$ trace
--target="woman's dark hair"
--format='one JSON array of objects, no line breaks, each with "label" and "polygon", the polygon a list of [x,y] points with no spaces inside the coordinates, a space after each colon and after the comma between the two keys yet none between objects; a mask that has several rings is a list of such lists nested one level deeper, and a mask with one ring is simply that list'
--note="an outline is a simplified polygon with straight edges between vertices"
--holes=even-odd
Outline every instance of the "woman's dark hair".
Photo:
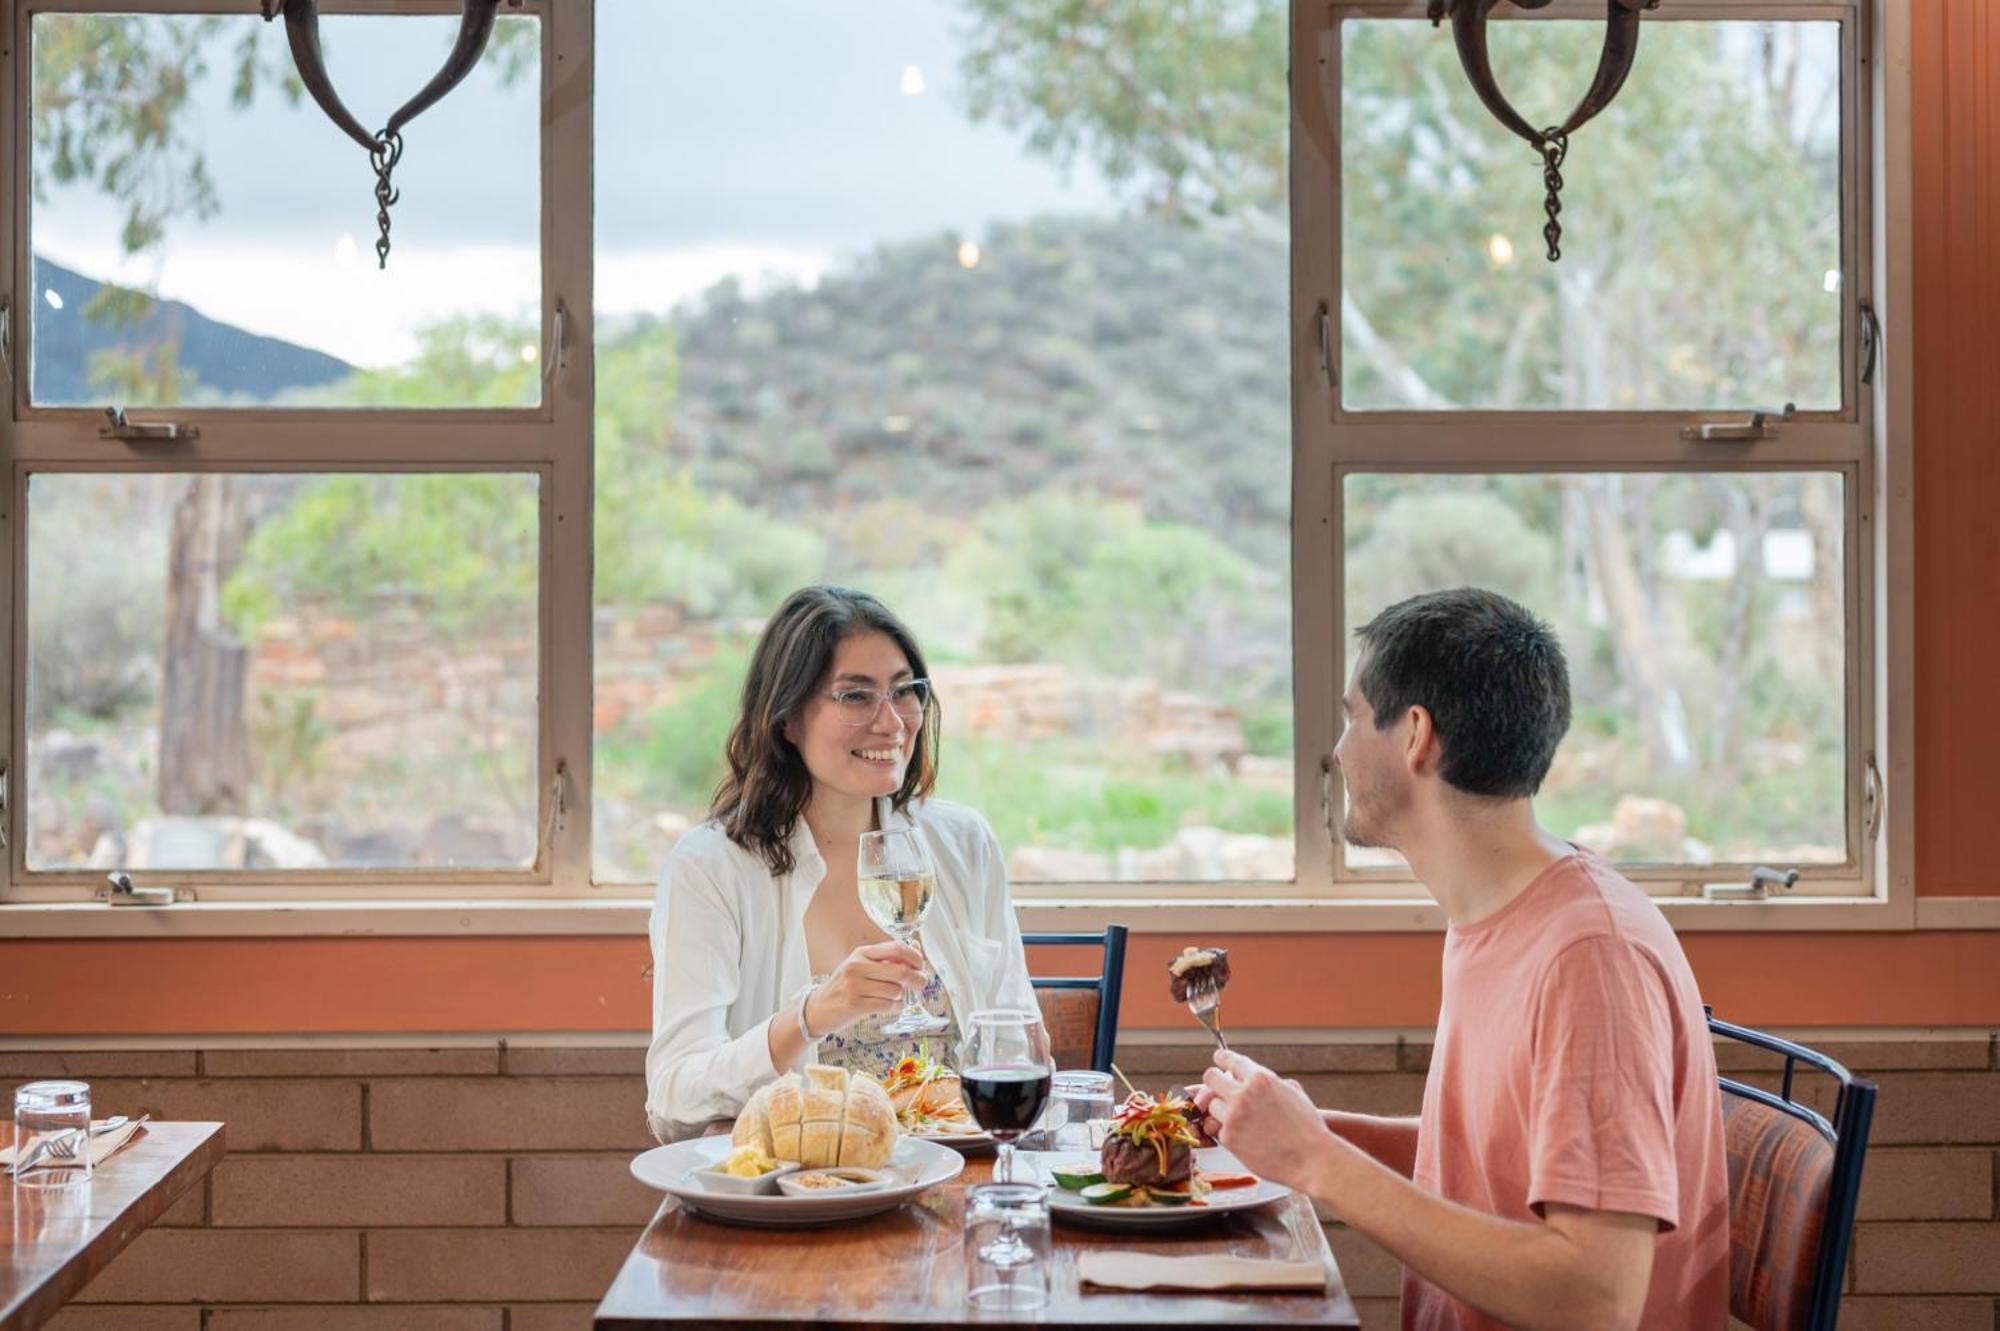
[{"label": "woman's dark hair", "polygon": [[1442,748],[1440,775],[1449,785],[1471,794],[1497,798],[1526,798],[1538,791],[1572,716],[1565,656],[1553,629],[1506,596],[1473,587],[1418,595],[1387,608],[1356,633],[1366,648],[1356,681],[1381,730],[1392,726],[1413,705],[1428,709]]},{"label": "woman's dark hair", "polygon": [[[725,745],[728,772],[717,787],[710,811],[732,842],[761,856],[775,876],[789,873],[796,864],[788,842],[812,794],[812,777],[798,749],[783,732],[786,721],[798,715],[825,686],[838,643],[851,636],[875,631],[888,635],[903,652],[915,677],[928,678],[926,663],[911,632],[880,600],[866,593],[838,586],[816,585],[794,592],[766,624],[754,651],[743,686],[739,714]],[[933,790],[937,767],[938,706],[934,692],[927,697],[912,759],[892,802],[898,812]]]}]

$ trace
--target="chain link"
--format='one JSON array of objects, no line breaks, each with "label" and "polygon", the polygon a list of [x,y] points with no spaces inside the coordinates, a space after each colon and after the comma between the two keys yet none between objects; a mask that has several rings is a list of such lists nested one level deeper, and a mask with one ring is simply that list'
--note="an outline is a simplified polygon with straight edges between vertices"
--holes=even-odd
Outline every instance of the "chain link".
[{"label": "chain link", "polygon": [[1561,210],[1560,193],[1564,184],[1561,168],[1567,149],[1567,133],[1558,126],[1544,130],[1540,147],[1544,160],[1545,210],[1548,220],[1543,229],[1549,262],[1557,262],[1561,256],[1560,246],[1562,229],[1559,217]]},{"label": "chain link", "polygon": [[389,209],[399,200],[400,191],[391,185],[391,175],[403,152],[403,141],[399,132],[385,129],[377,137],[377,146],[370,154],[370,163],[377,177],[375,195],[378,205],[379,236],[375,246],[379,267],[385,269],[391,246],[390,236],[391,220]]}]

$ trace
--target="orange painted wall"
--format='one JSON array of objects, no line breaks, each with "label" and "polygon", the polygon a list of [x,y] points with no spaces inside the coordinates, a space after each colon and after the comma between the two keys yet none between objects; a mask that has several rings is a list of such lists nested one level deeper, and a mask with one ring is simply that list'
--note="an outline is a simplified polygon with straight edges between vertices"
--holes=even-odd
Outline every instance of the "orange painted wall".
[{"label": "orange painted wall", "polygon": [[[2000,846],[1989,836],[2000,794],[2000,519],[2000,199],[2000,6],[1989,0],[1914,0],[1915,353],[1911,367],[1916,389],[1917,878],[1924,895],[2000,895]],[[638,938],[320,939],[0,942],[0,1034],[630,1030],[648,1025],[645,943]],[[1691,935],[1684,940],[1705,993],[1720,1011],[1738,1020],[1773,1025],[2000,1025],[2000,932],[1939,934]],[[1231,1022],[1241,1026],[1427,1026],[1435,1017],[1439,939],[1428,935],[1292,935],[1237,936]],[[1128,1026],[1183,1024],[1159,985],[1135,979],[1123,1015]],[[1155,977],[1181,939],[1136,940],[1129,973]]]},{"label": "orange painted wall", "polygon": [[1917,877],[1920,892],[1931,895],[2000,895],[2000,858],[1989,834],[2000,799],[2000,574],[2000,305],[2000,25],[2000,7],[1987,0],[1916,0],[1913,10],[1913,121],[1916,438],[1916,609]]},{"label": "orange painted wall", "polygon": [[[354,938],[157,941],[134,940],[17,942],[0,947],[0,1035],[485,1031],[631,1031],[650,1024],[646,944],[639,938],[358,939]],[[1734,1020],[1773,1025],[2000,1025],[2000,931],[1938,934],[1688,935],[1686,945],[1706,998]],[[1435,935],[1263,935],[1223,936],[1237,961],[1229,1018],[1238,1027],[1423,1027],[1435,1018],[1440,941]],[[1127,1027],[1173,1027],[1189,1022],[1157,981],[1182,939],[1136,939],[1128,956],[1129,986],[1121,1017]],[[1036,971],[1057,974],[1074,958],[1034,958]]]}]

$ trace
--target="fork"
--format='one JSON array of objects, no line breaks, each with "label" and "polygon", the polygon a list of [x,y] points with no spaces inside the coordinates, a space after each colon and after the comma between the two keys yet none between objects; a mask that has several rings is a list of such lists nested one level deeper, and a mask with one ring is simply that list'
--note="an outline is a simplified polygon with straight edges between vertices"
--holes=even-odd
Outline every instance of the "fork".
[{"label": "fork", "polygon": [[1188,984],[1186,1006],[1198,1022],[1211,1033],[1220,1048],[1226,1051],[1229,1047],[1221,1029],[1220,1017],[1221,989],[1215,981],[1212,969],[1204,969],[1203,973]]},{"label": "fork", "polygon": [[14,1162],[11,1171],[17,1178],[25,1174],[29,1169],[46,1160],[71,1160],[77,1156],[80,1141],[87,1138],[85,1129],[71,1129],[45,1137],[38,1141],[25,1157]]},{"label": "fork", "polygon": [[[119,1115],[87,1129],[73,1129],[53,1134],[40,1140],[24,1159],[18,1160],[9,1168],[17,1177],[31,1167],[45,1160],[74,1160],[80,1153],[86,1139],[123,1128],[129,1120],[126,1115]],[[142,1115],[139,1121],[144,1123],[150,1115]]]}]

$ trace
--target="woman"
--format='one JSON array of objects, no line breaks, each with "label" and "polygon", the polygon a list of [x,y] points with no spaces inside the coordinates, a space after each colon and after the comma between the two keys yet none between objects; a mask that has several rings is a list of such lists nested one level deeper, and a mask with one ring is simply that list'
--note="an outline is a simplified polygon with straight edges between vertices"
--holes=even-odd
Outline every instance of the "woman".
[{"label": "woman", "polygon": [[[662,1142],[693,1135],[712,1121],[734,1118],[756,1087],[815,1058],[878,1075],[925,1041],[942,1056],[955,1048],[962,1019],[977,1008],[1035,1006],[998,844],[985,820],[969,808],[928,798],[935,782],[938,716],[921,653],[908,629],[876,598],[850,589],[815,585],[791,595],[765,628],[753,655],[710,819],[679,841],[662,871],[650,924],[654,969],[654,1027],[646,1062],[648,1124]],[[857,850],[863,831],[912,824],[923,830],[938,876],[918,949],[890,940],[863,912],[857,892]],[[932,1036],[886,1036],[879,1030],[900,1007],[905,984],[922,991],[924,1006],[953,1024]]]}]

